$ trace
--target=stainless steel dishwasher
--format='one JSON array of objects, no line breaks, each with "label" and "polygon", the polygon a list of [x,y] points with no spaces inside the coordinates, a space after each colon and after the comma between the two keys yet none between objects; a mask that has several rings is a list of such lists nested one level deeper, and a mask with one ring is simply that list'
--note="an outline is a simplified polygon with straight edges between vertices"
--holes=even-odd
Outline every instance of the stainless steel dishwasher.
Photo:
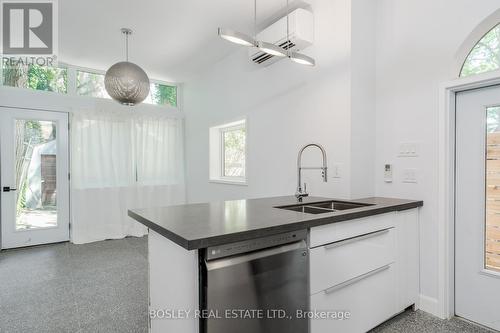
[{"label": "stainless steel dishwasher", "polygon": [[307,333],[309,329],[308,320],[297,317],[297,311],[309,311],[309,260],[306,229],[252,240],[207,248],[200,258],[201,279],[200,284],[201,308],[205,311],[204,318],[200,323],[201,332],[212,333]]}]

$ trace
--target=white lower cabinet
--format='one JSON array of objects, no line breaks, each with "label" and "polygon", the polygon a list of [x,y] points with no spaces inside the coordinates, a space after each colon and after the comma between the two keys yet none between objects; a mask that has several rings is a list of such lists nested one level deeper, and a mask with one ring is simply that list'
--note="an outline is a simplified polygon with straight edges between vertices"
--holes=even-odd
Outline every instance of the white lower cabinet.
[{"label": "white lower cabinet", "polygon": [[361,219],[342,222],[311,229],[310,269],[311,275],[311,312],[317,316],[311,320],[311,333],[339,332],[344,333],[364,333],[377,326],[411,305],[417,303],[418,289],[418,208],[405,211],[389,213]]},{"label": "white lower cabinet", "polygon": [[311,332],[323,332],[362,333],[367,331],[393,316],[397,309],[397,291],[395,287],[396,275],[393,265],[384,266],[377,270],[370,272],[354,281],[347,281],[345,286],[341,286],[337,289],[323,291],[311,296],[311,310],[315,312],[328,311],[344,311],[349,313],[350,317],[343,320],[333,319],[315,319],[311,320]]},{"label": "white lower cabinet", "polygon": [[395,249],[396,245],[394,228],[390,228],[377,231],[361,236],[317,247],[310,250],[311,294],[313,294],[339,284],[350,279],[357,277],[373,270],[395,262]]}]

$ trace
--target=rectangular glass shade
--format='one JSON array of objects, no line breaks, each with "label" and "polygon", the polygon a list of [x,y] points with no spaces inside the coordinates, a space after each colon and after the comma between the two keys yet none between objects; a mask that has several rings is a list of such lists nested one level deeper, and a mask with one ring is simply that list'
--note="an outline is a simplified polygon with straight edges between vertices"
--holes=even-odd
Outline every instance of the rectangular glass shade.
[{"label": "rectangular glass shade", "polygon": [[223,158],[223,177],[240,178],[244,178],[245,176],[246,133],[245,128],[237,128],[239,129],[226,130],[222,132]]},{"label": "rectangular glass shade", "polygon": [[486,215],[485,238],[485,269],[491,270],[500,271],[500,107],[491,107],[487,109],[487,130],[486,139],[487,143],[486,156]]},{"label": "rectangular glass shade", "polygon": [[48,91],[67,94],[68,85],[67,87],[67,69],[58,67],[46,67],[34,65],[22,65],[10,66],[2,64],[3,85],[7,86],[32,89],[33,90]]},{"label": "rectangular glass shade", "polygon": [[15,162],[16,184],[16,211],[15,230],[27,230],[53,227],[57,226],[57,183],[56,170],[57,155],[56,122],[50,121],[28,120],[16,120],[15,139]]}]

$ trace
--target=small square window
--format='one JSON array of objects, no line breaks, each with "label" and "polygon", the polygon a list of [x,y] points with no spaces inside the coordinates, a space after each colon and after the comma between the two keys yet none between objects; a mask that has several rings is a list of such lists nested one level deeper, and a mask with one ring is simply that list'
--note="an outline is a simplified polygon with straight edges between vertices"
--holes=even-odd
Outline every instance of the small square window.
[{"label": "small square window", "polygon": [[234,122],[210,128],[210,181],[223,183],[246,184],[246,123],[244,119],[240,121]]}]

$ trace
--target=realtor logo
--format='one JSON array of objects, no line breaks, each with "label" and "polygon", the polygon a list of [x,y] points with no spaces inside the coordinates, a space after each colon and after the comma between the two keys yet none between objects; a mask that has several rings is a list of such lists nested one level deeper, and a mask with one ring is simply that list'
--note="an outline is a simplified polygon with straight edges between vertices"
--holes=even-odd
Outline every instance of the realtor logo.
[{"label": "realtor logo", "polygon": [[0,0],[2,15],[2,54],[10,56],[15,55],[38,55],[50,56],[55,54],[57,38],[57,24],[56,2],[51,0],[41,1],[33,0],[29,2],[25,1],[4,0]]}]

